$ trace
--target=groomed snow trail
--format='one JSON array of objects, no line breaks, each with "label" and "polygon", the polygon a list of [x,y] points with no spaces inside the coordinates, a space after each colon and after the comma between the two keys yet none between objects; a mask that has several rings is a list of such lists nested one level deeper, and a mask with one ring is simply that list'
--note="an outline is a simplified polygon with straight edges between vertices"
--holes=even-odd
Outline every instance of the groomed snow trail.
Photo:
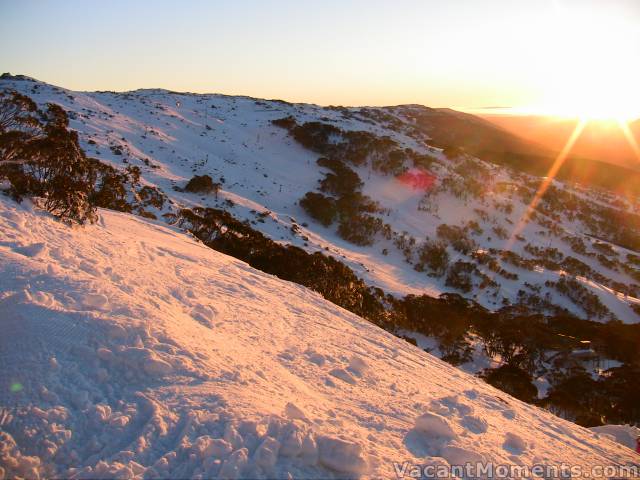
[{"label": "groomed snow trail", "polygon": [[599,435],[520,402],[328,302],[309,290],[257,271],[239,261],[209,249],[165,225],[124,214],[101,210],[97,225],[70,229],[24,202],[21,206],[0,196],[0,463],[3,476],[96,477],[281,477],[286,478],[395,477],[393,462],[460,464],[475,460],[504,464],[632,465],[639,457],[605,435]]}]

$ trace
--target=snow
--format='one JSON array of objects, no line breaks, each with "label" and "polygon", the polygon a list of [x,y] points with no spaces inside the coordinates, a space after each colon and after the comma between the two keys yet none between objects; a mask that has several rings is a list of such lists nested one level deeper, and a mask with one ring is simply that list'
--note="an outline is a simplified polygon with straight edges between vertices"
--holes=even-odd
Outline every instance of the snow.
[{"label": "snow", "polygon": [[239,261],[209,249],[163,223],[109,211],[99,211],[100,222],[83,228],[69,228],[25,202],[20,205],[0,196],[0,412],[0,472],[4,477],[143,478],[339,478],[346,477],[383,478],[395,477],[394,462],[447,465],[478,460],[502,464],[638,465],[637,454],[612,440],[607,432],[595,433],[516,400],[360,318],[333,305],[311,291],[260,272]]},{"label": "snow", "polygon": [[517,455],[521,454],[527,449],[527,445],[524,439],[519,435],[511,432],[507,432],[505,436],[504,448],[509,451]]},{"label": "snow", "polygon": [[605,425],[597,427],[591,427],[590,430],[599,434],[606,436],[631,449],[635,450],[637,445],[637,440],[640,436],[640,428],[629,425]]},{"label": "snow", "polygon": [[339,472],[351,474],[358,474],[367,473],[368,469],[367,460],[360,444],[350,441],[327,436],[322,436],[318,439],[319,455],[319,462],[330,469]]},{"label": "snow", "polygon": [[[369,284],[399,296],[428,294],[433,296],[452,291],[443,278],[435,278],[414,270],[390,241],[379,239],[372,247],[357,247],[339,238],[334,228],[325,228],[311,220],[297,203],[306,192],[315,190],[324,172],[315,163],[318,155],[300,146],[282,129],[271,124],[271,120],[293,115],[299,123],[312,120],[332,123],[344,130],[363,130],[392,137],[400,145],[437,158],[430,175],[440,178],[456,167],[441,152],[402,133],[358,115],[359,108],[347,109],[352,115],[346,118],[339,111],[306,104],[287,104],[282,102],[211,94],[199,95],[152,89],[121,93],[99,92],[74,92],[40,82],[5,79],[0,81],[0,88],[14,88],[32,97],[38,103],[55,102],[74,114],[69,125],[79,133],[81,144],[88,154],[120,167],[124,162],[141,167],[143,184],[157,187],[169,196],[170,201],[158,215],[179,207],[198,205],[220,207],[227,200],[234,202],[234,206],[224,205],[235,217],[252,222],[252,226],[275,240],[293,244],[312,252],[321,251],[345,263]],[[504,249],[507,241],[493,236],[492,229],[500,226],[511,232],[527,207],[511,192],[490,191],[485,201],[457,199],[448,192],[441,192],[433,199],[435,207],[433,213],[418,209],[429,177],[419,176],[417,185],[361,167],[356,169],[365,184],[362,192],[377,201],[390,213],[381,217],[398,233],[406,231],[420,243],[426,238],[434,238],[438,224],[460,225],[476,219],[485,234],[474,238],[481,249]],[[582,317],[587,316],[581,307],[544,285],[546,281],[557,281],[561,272],[541,270],[531,272],[505,264],[504,268],[520,277],[516,280],[498,278],[500,289],[494,292],[476,287],[467,295],[492,311],[502,306],[502,298],[514,303],[525,282],[541,288],[539,295],[549,294],[554,303]],[[549,229],[532,221],[521,233],[533,246],[558,248],[564,255],[574,256],[615,282],[629,285],[637,281],[623,272],[604,268],[593,258],[576,254],[559,238],[549,234]],[[622,295],[588,278],[578,278],[580,282],[591,292],[619,319],[628,323],[639,322],[631,307],[640,300]],[[182,187],[194,174],[226,179],[218,198],[174,191],[173,187]],[[501,183],[518,186],[518,179],[505,169],[481,162],[491,173],[491,187]],[[562,230],[590,242],[587,229],[576,221],[562,221]],[[595,192],[575,192],[595,204],[604,204]],[[495,202],[509,203],[514,209],[510,216],[495,207]],[[451,262],[470,259],[450,249]],[[508,248],[526,257],[522,244],[517,242]],[[473,211],[479,208],[488,211],[488,220],[481,220]],[[292,232],[293,219],[308,226],[298,225],[299,233]],[[271,212],[262,222],[253,212]],[[124,155],[117,155],[109,149],[113,146],[121,147]],[[479,267],[491,279],[496,276],[492,271]],[[621,254],[628,253],[624,248],[612,247]],[[415,181],[416,169],[408,172]],[[200,319],[209,322],[205,313]]]},{"label": "snow", "polygon": [[457,436],[451,427],[448,420],[438,414],[427,412],[418,417],[415,421],[415,429],[420,432],[432,437],[438,437],[453,440],[457,438]]}]

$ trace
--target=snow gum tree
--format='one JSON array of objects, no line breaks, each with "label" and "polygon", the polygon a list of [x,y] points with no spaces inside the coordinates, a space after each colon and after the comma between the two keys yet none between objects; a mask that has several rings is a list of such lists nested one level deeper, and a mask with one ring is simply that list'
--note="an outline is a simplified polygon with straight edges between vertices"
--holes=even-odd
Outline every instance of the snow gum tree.
[{"label": "snow gum tree", "polygon": [[91,162],[80,148],[77,133],[69,129],[68,115],[59,105],[48,104],[45,112],[40,111],[30,98],[15,92],[0,93],[0,177],[9,180],[11,195],[19,201],[26,196],[41,198],[45,209],[68,223],[78,223],[93,222],[96,218],[94,205],[91,201],[96,175]]}]

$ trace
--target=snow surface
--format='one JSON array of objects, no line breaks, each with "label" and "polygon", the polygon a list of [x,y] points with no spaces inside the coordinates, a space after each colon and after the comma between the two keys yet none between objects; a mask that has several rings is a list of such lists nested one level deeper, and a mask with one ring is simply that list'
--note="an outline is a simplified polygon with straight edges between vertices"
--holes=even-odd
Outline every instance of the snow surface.
[{"label": "snow surface", "polygon": [[307,289],[254,270],[242,262],[209,249],[164,224],[110,211],[100,211],[99,223],[82,228],[69,228],[25,202],[20,205],[0,196],[0,476],[100,478],[111,477],[331,478],[348,477],[393,478],[395,462],[411,461],[420,464],[458,464],[478,460],[503,464],[638,465],[638,455],[605,435],[597,434],[515,399],[327,301]]},{"label": "snow surface", "polygon": [[592,427],[589,429],[599,434],[600,434],[609,436],[619,443],[626,446],[631,449],[635,450],[637,445],[637,439],[640,438],[640,428],[629,425],[604,425],[602,426]]}]

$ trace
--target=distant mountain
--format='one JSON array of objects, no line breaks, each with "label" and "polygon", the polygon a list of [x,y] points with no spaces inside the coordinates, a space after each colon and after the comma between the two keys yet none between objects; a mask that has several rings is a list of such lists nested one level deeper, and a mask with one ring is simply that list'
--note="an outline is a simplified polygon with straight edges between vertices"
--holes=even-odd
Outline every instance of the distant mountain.
[{"label": "distant mountain", "polygon": [[[435,144],[444,147],[453,145],[464,148],[467,152],[484,160],[507,166],[536,175],[545,175],[568,139],[576,124],[576,120],[550,120],[546,118],[491,115],[476,116],[446,109],[428,110],[412,109],[420,128],[430,135]],[[640,193],[640,164],[619,127],[592,121],[587,127],[558,174],[560,179],[613,190],[617,192],[627,192]],[[630,125],[636,139],[640,142],[640,120]]]},{"label": "distant mountain", "polygon": [[[606,120],[593,120],[588,122],[573,148],[573,156],[614,164],[636,170],[640,170],[640,161],[617,122]],[[526,115],[527,116],[511,115],[482,114],[483,118],[500,127],[520,137],[542,145],[555,152],[561,150],[577,124],[577,119],[562,118]],[[640,142],[640,120],[629,122],[629,128],[636,142]]]}]

